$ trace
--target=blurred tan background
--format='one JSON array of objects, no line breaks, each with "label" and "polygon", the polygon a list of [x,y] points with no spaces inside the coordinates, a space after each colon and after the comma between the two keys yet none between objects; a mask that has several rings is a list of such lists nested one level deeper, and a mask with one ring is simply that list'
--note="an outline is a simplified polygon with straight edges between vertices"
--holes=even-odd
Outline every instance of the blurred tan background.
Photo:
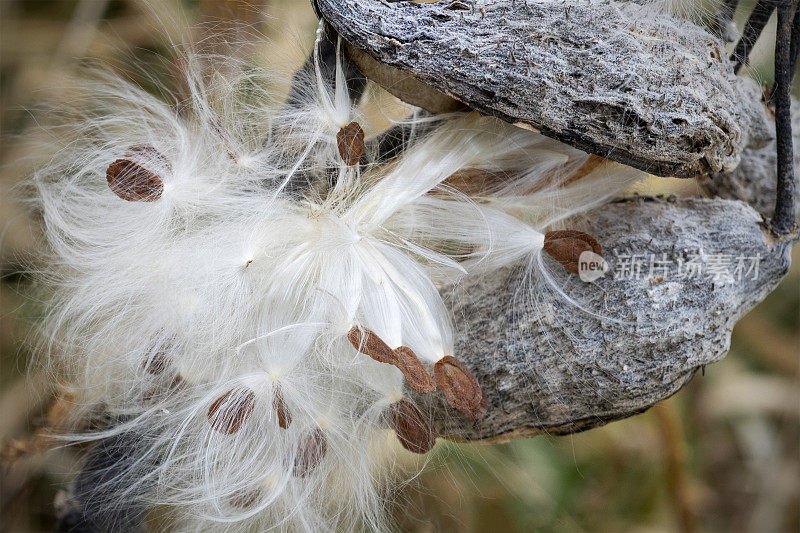
[{"label": "blurred tan background", "polygon": [[[800,264],[800,256],[795,252],[795,266],[775,292],[736,326],[730,355],[693,380],[680,393],[642,415],[570,437],[543,437],[496,446],[440,445],[417,485],[407,490],[397,514],[404,531],[524,532],[529,531],[800,531]],[[32,297],[34,286],[26,271],[35,266],[41,248],[35,219],[18,201],[19,184],[41,156],[32,150],[32,141],[42,136],[31,108],[44,101],[58,101],[68,76],[89,58],[100,59],[144,84],[143,70],[156,77],[168,75],[159,56],[171,56],[169,40],[206,36],[195,27],[201,20],[222,28],[230,18],[258,25],[263,36],[251,41],[260,61],[271,62],[288,73],[302,61],[312,41],[317,22],[306,0],[261,0],[248,2],[219,0],[0,0],[0,287],[0,532],[51,531],[56,486],[67,481],[78,465],[76,450],[59,450],[45,454],[26,454],[29,438],[37,429],[49,403],[45,379],[37,374],[25,377],[41,309]],[[771,78],[773,19],[753,57],[752,73],[767,83]],[[692,181],[653,179],[645,187],[645,193],[698,194]]]}]

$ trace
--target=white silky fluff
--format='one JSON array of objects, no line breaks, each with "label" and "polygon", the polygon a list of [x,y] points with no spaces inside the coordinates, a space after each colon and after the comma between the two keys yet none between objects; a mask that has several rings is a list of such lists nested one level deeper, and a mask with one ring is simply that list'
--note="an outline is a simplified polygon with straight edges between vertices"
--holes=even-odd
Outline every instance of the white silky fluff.
[{"label": "white silky fluff", "polygon": [[654,14],[664,14],[692,20],[697,20],[706,17],[711,17],[716,16],[724,0],[637,0],[637,2],[645,5],[654,11]]},{"label": "white silky fluff", "polygon": [[[392,466],[402,451],[389,427],[387,407],[403,396],[404,379],[400,371],[357,352],[345,337],[353,324],[368,327],[392,347],[407,345],[427,364],[453,353],[453,320],[437,288],[520,261],[537,266],[545,231],[604,201],[643,174],[607,161],[574,183],[569,180],[588,160],[588,155],[538,134],[472,112],[432,119],[408,119],[421,127],[394,161],[378,165],[371,150],[358,165],[347,167],[338,154],[335,134],[350,121],[359,121],[370,140],[378,133],[349,96],[339,68],[334,91],[314,75],[298,109],[285,107],[268,91],[277,77],[250,65],[241,77],[200,76],[197,57],[187,60],[190,98],[176,107],[113,75],[97,74],[81,86],[85,95],[60,131],[72,140],[35,179],[51,254],[46,278],[54,289],[48,322],[50,363],[79,406],[79,417],[103,411],[115,425],[74,438],[93,439],[121,433],[142,435],[127,482],[132,494],[109,494],[107,505],[124,502],[141,486],[149,504],[169,506],[176,530],[307,530],[387,529],[386,502],[398,477]],[[106,185],[106,168],[132,145],[150,144],[170,162],[149,161],[165,184],[162,197],[154,202],[125,202]],[[214,401],[239,386],[255,393],[255,409],[237,433],[226,435],[211,428],[207,414]],[[327,455],[306,478],[291,475],[297,442],[315,428],[327,436]],[[464,190],[448,177],[471,171],[494,177],[479,193]],[[279,428],[271,398],[279,386],[293,421],[287,429]],[[142,402],[143,395],[178,373],[184,381],[174,392]],[[168,355],[168,370],[157,376],[147,370],[159,353]],[[231,505],[244,494],[259,494],[248,508]]]}]

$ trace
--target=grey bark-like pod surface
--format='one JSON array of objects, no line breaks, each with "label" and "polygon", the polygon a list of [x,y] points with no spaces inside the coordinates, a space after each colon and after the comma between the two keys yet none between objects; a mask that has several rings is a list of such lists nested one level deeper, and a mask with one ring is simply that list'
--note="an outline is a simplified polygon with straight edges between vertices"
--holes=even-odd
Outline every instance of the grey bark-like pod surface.
[{"label": "grey bark-like pod surface", "polygon": [[[375,60],[367,74],[390,90],[399,83],[398,70],[434,89],[409,103],[442,102],[430,92],[443,93],[479,111],[530,127],[570,145],[656,174],[686,177],[732,170],[737,166],[743,147],[763,144],[770,137],[755,85],[734,75],[720,40],[691,23],[647,16],[640,6],[609,1],[567,2],[560,0],[499,0],[445,1],[429,4],[380,0],[314,0],[317,10],[351,45]],[[414,90],[400,95],[408,100]]]},{"label": "grey bark-like pod surface", "polygon": [[[700,185],[709,195],[729,199],[741,200],[754,208],[768,221],[774,214],[776,196],[777,158],[776,144],[774,140],[763,148],[748,148],[743,152],[740,165],[732,172],[713,175],[700,181]],[[794,147],[800,147],[800,102],[792,98],[792,127]],[[800,148],[794,148],[794,172],[795,190],[800,190]],[[800,213],[800,196],[795,196],[796,213]],[[769,125],[774,133],[774,123]]]},{"label": "grey bark-like pod surface", "polygon": [[[774,242],[762,226],[760,215],[740,201],[695,199],[675,200],[640,198],[616,202],[588,214],[593,234],[602,245],[611,270],[594,283],[585,283],[547,258],[570,297],[607,319],[589,315],[559,297],[548,297],[541,281],[534,281],[533,293],[542,295],[534,305],[520,296],[521,268],[515,268],[444,291],[455,311],[457,334],[455,354],[476,376],[488,398],[488,414],[478,421],[469,421],[434,396],[416,397],[435,413],[438,434],[461,440],[506,440],[543,433],[564,434],[584,430],[638,413],[678,391],[701,366],[720,360],[728,352],[733,325],[776,286],[790,267],[790,241]],[[683,261],[683,269],[699,255],[700,272],[680,276],[677,262]],[[668,264],[668,271],[649,272],[651,258]],[[732,279],[712,275],[725,265]],[[736,272],[740,257],[747,272]],[[638,275],[634,267],[633,256],[638,257]]]}]

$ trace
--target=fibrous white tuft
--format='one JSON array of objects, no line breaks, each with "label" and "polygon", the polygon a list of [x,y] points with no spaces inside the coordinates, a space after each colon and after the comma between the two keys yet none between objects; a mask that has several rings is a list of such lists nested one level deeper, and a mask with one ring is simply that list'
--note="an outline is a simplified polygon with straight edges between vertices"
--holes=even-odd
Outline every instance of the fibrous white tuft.
[{"label": "fibrous white tuft", "polygon": [[48,348],[82,414],[104,412],[104,426],[80,437],[124,444],[124,459],[97,489],[95,504],[112,508],[136,500],[172,508],[177,529],[344,530],[363,525],[379,531],[387,527],[384,509],[397,453],[429,451],[436,437],[431,417],[404,390],[406,384],[422,394],[443,394],[462,417],[479,418],[486,412],[486,395],[453,350],[452,318],[437,288],[523,260],[535,270],[545,248],[568,269],[577,251],[597,250],[595,240],[579,231],[546,234],[567,218],[601,203],[643,174],[500,121],[468,112],[435,117],[419,112],[385,132],[378,132],[358,106],[359,89],[339,55],[338,44],[321,33],[311,59],[295,78],[288,104],[279,103],[268,91],[275,77],[250,65],[240,77],[201,74],[197,56],[186,60],[189,97],[175,107],[112,75],[98,75],[85,85],[91,104],[82,106],[80,121],[67,123],[73,141],[35,179],[52,254],[48,278],[54,287]]},{"label": "fibrous white tuft", "polygon": [[712,18],[718,14],[724,0],[633,0],[637,3],[641,3],[654,11],[654,14],[663,14],[675,16],[692,20],[700,20],[706,18]]}]

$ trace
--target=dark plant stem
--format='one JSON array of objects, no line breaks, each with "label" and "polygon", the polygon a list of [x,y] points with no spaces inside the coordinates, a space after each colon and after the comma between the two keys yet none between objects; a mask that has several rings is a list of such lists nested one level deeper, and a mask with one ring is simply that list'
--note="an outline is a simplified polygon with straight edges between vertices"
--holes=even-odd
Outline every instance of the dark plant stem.
[{"label": "dark plant stem", "polygon": [[778,6],[778,22],[776,40],[775,65],[775,84],[772,96],[775,107],[777,161],[777,192],[775,210],[771,224],[772,232],[779,237],[791,233],[795,227],[793,149],[790,108],[791,104],[790,91],[794,72],[792,67],[791,46],[792,23],[798,1],[782,0]]},{"label": "dark plant stem", "polygon": [[735,62],[734,70],[737,74],[742,66],[746,65],[748,61],[750,52],[761,34],[775,7],[777,2],[782,0],[758,0],[746,24],[741,37],[730,59]]},{"label": "dark plant stem", "polygon": [[724,17],[724,20],[732,20],[738,7],[739,0],[724,0],[720,12],[721,16]]}]

